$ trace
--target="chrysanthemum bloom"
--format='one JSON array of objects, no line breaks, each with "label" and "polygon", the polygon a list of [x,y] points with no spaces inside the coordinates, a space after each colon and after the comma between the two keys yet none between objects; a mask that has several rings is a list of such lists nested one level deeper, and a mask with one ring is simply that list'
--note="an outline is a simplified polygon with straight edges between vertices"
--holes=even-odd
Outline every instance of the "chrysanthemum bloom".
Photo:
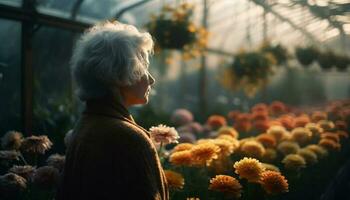
[{"label": "chrysanthemum bloom", "polygon": [[172,143],[178,143],[178,141],[176,141],[180,138],[178,134],[178,133],[175,128],[166,126],[162,124],[159,125],[155,127],[154,126],[150,128],[150,135],[153,141],[155,141],[155,143],[161,143],[164,145]]},{"label": "chrysanthemum bloom", "polygon": [[32,135],[34,136],[26,137],[23,141],[21,146],[21,150],[24,152],[26,152],[34,154],[43,154],[48,150],[50,149],[53,144],[52,143],[46,135],[36,136]]},{"label": "chrysanthemum bloom", "polygon": [[19,166],[15,165],[9,169],[9,173],[10,172],[14,173],[24,178],[29,181],[30,180],[32,176],[35,171],[36,168],[32,166],[28,165],[22,166]]},{"label": "chrysanthemum bloom", "polygon": [[340,138],[345,139],[349,138],[349,135],[346,131],[338,130],[337,133]]},{"label": "chrysanthemum bloom", "polygon": [[287,109],[285,104],[279,101],[275,101],[271,103],[269,107],[269,109],[272,115],[276,115],[275,116],[285,113]]},{"label": "chrysanthemum bloom", "polygon": [[283,126],[284,127],[289,130],[293,129],[295,127],[294,124],[294,117],[290,115],[285,115],[281,116],[278,120]]},{"label": "chrysanthemum bloom", "polygon": [[328,118],[327,113],[320,111],[316,111],[314,112],[313,112],[311,117],[312,121],[312,122],[316,123],[321,120],[327,120]]},{"label": "chrysanthemum bloom", "polygon": [[232,111],[230,111],[227,115],[228,119],[232,119],[230,120],[235,121],[237,117],[240,113],[240,111],[234,110]]},{"label": "chrysanthemum bloom", "polygon": [[187,132],[182,132],[184,133],[179,133],[179,137],[180,137],[178,140],[179,143],[195,143],[196,141],[196,137],[193,133]]},{"label": "chrysanthemum bloom", "polygon": [[319,158],[323,158],[328,156],[328,151],[323,147],[319,145],[312,144],[305,147],[305,148],[310,150],[314,152],[317,156]]},{"label": "chrysanthemum bloom", "polygon": [[329,139],[335,141],[337,143],[341,142],[340,141],[339,135],[337,133],[329,132],[325,132],[321,134],[321,139]]},{"label": "chrysanthemum bloom", "polygon": [[266,104],[262,103],[257,103],[259,104],[255,104],[252,108],[251,110],[254,114],[254,112],[268,112],[268,106]]},{"label": "chrysanthemum bloom", "polygon": [[312,137],[316,137],[320,136],[320,135],[323,131],[323,130],[320,126],[315,123],[309,123],[305,125],[305,128],[311,131],[312,133]]},{"label": "chrysanthemum bloom", "polygon": [[293,129],[291,133],[292,139],[300,144],[304,144],[308,142],[311,139],[312,133],[311,131],[305,128],[299,127],[294,129]]},{"label": "chrysanthemum bloom", "polygon": [[164,170],[164,171],[168,185],[171,189],[179,190],[184,188],[183,187],[185,183],[184,179],[182,175],[176,172],[169,170]]},{"label": "chrysanthemum bloom", "polygon": [[73,130],[72,129],[70,130],[66,133],[64,138],[64,142],[67,148],[68,148],[68,147],[71,143],[73,139]]},{"label": "chrysanthemum bloom", "polygon": [[267,148],[265,151],[265,152],[262,158],[261,159],[265,162],[273,162],[277,157],[277,151],[275,149],[271,148]]},{"label": "chrysanthemum bloom", "polygon": [[18,160],[20,155],[19,152],[12,150],[11,151],[3,150],[4,151],[0,151],[0,160]]},{"label": "chrysanthemum bloom", "polygon": [[178,152],[186,150],[190,150],[194,145],[190,143],[181,143],[177,145],[176,145],[173,150],[173,152]]},{"label": "chrysanthemum bloom", "polygon": [[260,178],[261,173],[265,171],[265,169],[263,165],[256,159],[252,158],[249,158],[245,157],[239,161],[235,162],[234,167],[236,175],[237,174],[241,177],[239,178],[244,178],[248,180],[248,182],[257,182],[261,179]]},{"label": "chrysanthemum bloom", "polygon": [[297,152],[300,148],[299,144],[295,142],[288,141],[284,141],[280,143],[277,147],[278,151],[285,155],[297,153]]},{"label": "chrysanthemum bloom", "polygon": [[330,131],[335,128],[335,124],[331,121],[325,120],[321,120],[316,123],[325,131]]},{"label": "chrysanthemum bloom", "polygon": [[187,197],[186,200],[200,200],[200,198],[192,197]]},{"label": "chrysanthemum bloom", "polygon": [[286,133],[287,135],[287,132],[285,128],[281,126],[273,126],[271,127],[267,130],[267,134],[272,135],[274,138],[275,136],[275,138],[277,142],[281,140],[285,135]]},{"label": "chrysanthemum bloom", "polygon": [[223,126],[226,126],[227,124],[225,117],[224,117],[220,115],[213,115],[209,117],[206,123],[207,124],[213,129],[215,130]]},{"label": "chrysanthemum bloom", "polygon": [[310,122],[310,120],[309,115],[308,117],[305,113],[304,115],[302,115],[298,117],[297,116],[294,120],[294,123],[295,127],[305,127],[306,124]]},{"label": "chrysanthemum bloom", "polygon": [[318,144],[323,147],[327,149],[328,150],[339,151],[341,147],[341,145],[333,140],[329,139],[321,139]]},{"label": "chrysanthemum bloom", "polygon": [[189,123],[185,125],[178,127],[177,130],[179,133],[182,132],[190,132],[195,134],[199,134],[203,132],[204,130],[204,128],[197,122],[193,122]]},{"label": "chrysanthemum bloom", "polygon": [[302,148],[304,149],[300,149],[297,153],[298,155],[302,156],[308,165],[312,165],[317,163],[318,161],[317,154],[313,152],[313,151],[306,148]]},{"label": "chrysanthemum bloom", "polygon": [[237,116],[236,121],[236,123],[250,122],[251,120],[251,114],[247,113],[241,113]]},{"label": "chrysanthemum bloom", "polygon": [[20,192],[24,191],[27,187],[27,183],[26,179],[20,176],[13,173],[8,173],[0,177],[0,197],[6,199],[16,199],[16,198]]},{"label": "chrysanthemum bloom", "polygon": [[342,130],[346,131],[348,127],[346,122],[342,120],[338,120],[335,122],[335,126],[337,130]]},{"label": "chrysanthemum bloom", "polygon": [[239,135],[239,133],[232,127],[228,126],[224,126],[222,127],[218,130],[218,134],[219,136],[222,135],[229,135],[237,139],[238,139]]},{"label": "chrysanthemum bloom", "polygon": [[251,130],[252,128],[252,123],[250,122],[236,122],[235,124],[234,122],[234,127],[237,131],[242,132],[247,132]]},{"label": "chrysanthemum bloom", "polygon": [[193,116],[191,112],[189,110],[185,109],[176,109],[172,115],[171,117],[171,121],[177,126],[181,126],[189,123],[193,121]]},{"label": "chrysanthemum bloom", "polygon": [[286,156],[285,157],[282,161],[283,164],[284,162],[284,167],[289,170],[294,170],[296,171],[306,167],[306,163],[305,159],[301,156],[297,154],[290,154]]},{"label": "chrysanthemum bloom", "polygon": [[280,172],[280,169],[276,166],[272,164],[264,163],[261,164],[264,166],[264,167],[266,171],[273,171]]},{"label": "chrysanthemum bloom", "polygon": [[242,187],[238,180],[235,178],[231,176],[225,175],[216,175],[215,177],[210,180],[209,190],[211,190],[221,192],[225,194],[226,196],[231,197],[237,199],[241,197]]},{"label": "chrysanthemum bloom", "polygon": [[64,167],[65,163],[65,156],[57,154],[53,154],[51,155],[50,155],[46,162],[47,162],[48,166],[51,166],[56,168],[60,171],[62,171]]},{"label": "chrysanthemum bloom", "polygon": [[261,134],[261,132],[265,132],[269,129],[270,125],[268,120],[258,120],[254,122],[254,128],[260,132]]},{"label": "chrysanthemum bloom", "polygon": [[1,139],[1,144],[3,149],[14,150],[18,150],[20,148],[23,136],[22,133],[15,131],[8,131]]},{"label": "chrysanthemum bloom", "polygon": [[270,127],[275,126],[283,126],[281,122],[276,119],[275,120],[271,120],[269,121],[269,125]]},{"label": "chrysanthemum bloom", "polygon": [[253,140],[248,141],[244,142],[240,148],[240,151],[245,155],[249,157],[260,158],[264,155],[265,151],[265,149],[263,145],[257,141]]},{"label": "chrysanthemum bloom", "polygon": [[257,136],[256,140],[262,144],[265,146],[263,147],[271,148],[275,147],[277,143],[275,137],[271,136],[273,135],[267,134],[259,134],[261,135]]},{"label": "chrysanthemum bloom", "polygon": [[252,115],[252,120],[256,121],[261,120],[265,121],[270,119],[269,118],[267,111],[265,112],[254,112]]},{"label": "chrysanthemum bloom", "polygon": [[220,148],[220,154],[219,158],[224,158],[231,155],[234,151],[235,150],[233,145],[229,141],[222,139],[214,139],[212,142]]},{"label": "chrysanthemum bloom", "polygon": [[261,182],[260,182],[265,191],[269,194],[278,194],[286,192],[288,192],[288,189],[289,185],[285,177],[278,172],[274,171],[266,171],[261,174]]},{"label": "chrysanthemum bloom", "polygon": [[204,143],[203,143],[195,145],[190,151],[192,155],[193,165],[196,166],[210,166],[211,162],[215,159],[217,159],[220,153],[220,148],[216,145],[212,143],[208,142]]},{"label": "chrysanthemum bloom", "polygon": [[43,189],[52,189],[56,187],[58,183],[59,179],[59,173],[58,169],[55,168],[50,166],[45,166],[38,168],[35,172],[33,178],[33,183],[39,187]]},{"label": "chrysanthemum bloom", "polygon": [[179,166],[191,166],[192,164],[192,155],[190,151],[191,150],[185,150],[183,151],[175,152],[171,154],[169,160],[172,165]]},{"label": "chrysanthemum bloom", "polygon": [[216,138],[218,139],[222,139],[226,140],[230,142],[234,150],[234,151],[239,148],[240,145],[239,140],[236,139],[229,135],[220,135]]}]

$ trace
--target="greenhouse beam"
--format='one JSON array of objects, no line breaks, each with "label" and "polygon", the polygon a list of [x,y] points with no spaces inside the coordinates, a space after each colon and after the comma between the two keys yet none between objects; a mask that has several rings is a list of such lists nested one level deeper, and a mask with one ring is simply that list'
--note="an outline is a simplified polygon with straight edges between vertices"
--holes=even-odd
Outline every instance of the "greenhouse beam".
[{"label": "greenhouse beam", "polygon": [[115,19],[120,19],[123,14],[127,11],[131,9],[135,8],[151,1],[153,0],[142,0],[138,2],[137,2],[126,7],[117,12],[115,16]]}]

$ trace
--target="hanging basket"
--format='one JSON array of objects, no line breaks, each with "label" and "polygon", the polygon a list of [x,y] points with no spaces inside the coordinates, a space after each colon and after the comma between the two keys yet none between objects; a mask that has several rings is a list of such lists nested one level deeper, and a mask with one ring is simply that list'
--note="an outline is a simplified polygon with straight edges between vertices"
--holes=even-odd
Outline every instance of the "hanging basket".
[{"label": "hanging basket", "polygon": [[271,53],[274,57],[277,62],[278,65],[284,64],[287,60],[289,56],[288,57],[288,53],[287,49],[280,44],[276,45],[272,45],[268,43],[266,43],[261,47],[261,51],[264,53]]},{"label": "hanging basket", "polygon": [[336,60],[336,57],[333,52],[328,51],[328,52],[320,54],[320,55],[317,60],[318,62],[318,63],[322,69],[328,71],[326,70],[330,70],[334,65]]},{"label": "hanging basket", "polygon": [[317,59],[319,54],[318,50],[313,47],[305,47],[307,48],[297,47],[295,53],[296,57],[300,64],[301,64],[305,67],[307,67],[311,64]]},{"label": "hanging basket", "polygon": [[339,56],[336,56],[336,58],[334,64],[338,71],[346,71],[348,66],[350,65],[350,58],[343,55]]}]

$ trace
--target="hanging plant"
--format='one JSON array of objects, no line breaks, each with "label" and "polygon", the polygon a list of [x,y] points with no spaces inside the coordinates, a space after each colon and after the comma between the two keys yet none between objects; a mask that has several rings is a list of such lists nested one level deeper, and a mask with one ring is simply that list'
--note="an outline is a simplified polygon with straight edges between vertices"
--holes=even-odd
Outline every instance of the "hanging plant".
[{"label": "hanging plant", "polygon": [[205,48],[207,44],[207,40],[208,32],[203,28],[195,25],[191,20],[192,15],[194,7],[189,4],[185,3],[177,7],[172,7],[168,5],[163,7],[160,14],[151,16],[151,21],[146,25],[148,29],[151,34],[155,39],[156,43],[156,49],[167,49],[182,50],[186,53],[185,57],[197,56],[201,54]]},{"label": "hanging plant", "polygon": [[287,49],[280,44],[274,45],[273,45],[268,42],[266,42],[262,45],[261,50],[264,53],[271,53],[274,57],[277,62],[278,65],[284,64],[287,61],[288,57],[288,53]]},{"label": "hanging plant", "polygon": [[321,54],[320,55],[317,60],[320,66],[323,70],[328,70],[332,68],[335,63],[336,57],[333,52],[329,51],[326,52]]},{"label": "hanging plant", "polygon": [[350,64],[350,58],[344,55],[339,55],[341,56],[336,56],[335,62],[334,63],[338,71],[346,71],[347,68]]},{"label": "hanging plant", "polygon": [[300,64],[301,64],[305,67],[309,66],[314,61],[318,58],[318,50],[313,47],[307,47],[305,48],[299,47],[297,48],[296,49],[295,54]]}]

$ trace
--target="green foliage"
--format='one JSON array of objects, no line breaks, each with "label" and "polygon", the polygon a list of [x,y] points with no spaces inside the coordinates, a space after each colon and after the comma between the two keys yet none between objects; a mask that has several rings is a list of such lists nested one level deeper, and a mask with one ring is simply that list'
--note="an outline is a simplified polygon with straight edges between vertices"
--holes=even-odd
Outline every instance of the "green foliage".
[{"label": "green foliage", "polygon": [[306,67],[313,63],[318,57],[319,53],[318,50],[313,47],[307,47],[305,48],[299,47],[295,49],[295,54],[300,64],[301,64]]}]

